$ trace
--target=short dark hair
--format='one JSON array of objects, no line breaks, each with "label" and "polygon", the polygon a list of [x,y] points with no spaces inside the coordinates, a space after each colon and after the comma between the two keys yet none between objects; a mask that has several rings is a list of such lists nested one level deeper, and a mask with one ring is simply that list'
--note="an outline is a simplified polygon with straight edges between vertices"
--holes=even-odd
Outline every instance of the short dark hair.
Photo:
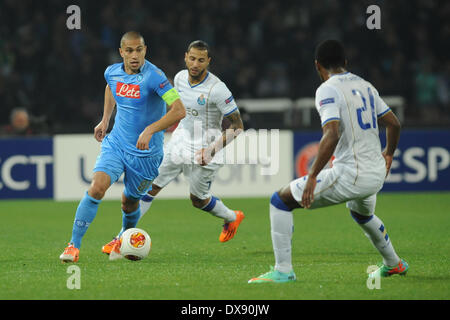
[{"label": "short dark hair", "polygon": [[346,67],[346,60],[344,46],[340,41],[336,40],[325,40],[317,46],[315,54],[315,58],[320,65],[326,69],[336,68],[341,67]]},{"label": "short dark hair", "polygon": [[124,34],[123,35],[120,41],[120,46],[122,46],[123,42],[127,40],[130,40],[141,39],[144,45],[145,45],[145,41],[143,37],[139,32],[135,31],[129,31]]},{"label": "short dark hair", "polygon": [[201,40],[196,40],[192,42],[191,42],[188,47],[186,52],[189,52],[191,48],[195,48],[199,50],[206,50],[207,52],[208,57],[210,57],[210,50],[209,46],[205,41]]}]

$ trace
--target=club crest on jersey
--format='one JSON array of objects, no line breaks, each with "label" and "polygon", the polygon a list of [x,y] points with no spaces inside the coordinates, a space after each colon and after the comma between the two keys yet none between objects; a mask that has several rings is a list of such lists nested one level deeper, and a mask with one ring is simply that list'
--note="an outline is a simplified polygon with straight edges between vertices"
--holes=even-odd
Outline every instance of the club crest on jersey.
[{"label": "club crest on jersey", "polygon": [[140,87],[139,85],[131,84],[127,84],[120,82],[118,82],[116,88],[116,95],[119,97],[129,98],[138,99],[140,98]]},{"label": "club crest on jersey", "polygon": [[141,82],[143,79],[143,75],[142,74],[138,74],[136,77],[136,81],[139,82]]},{"label": "club crest on jersey", "polygon": [[206,101],[206,99],[202,93],[198,98],[197,101],[199,105],[205,105]]}]

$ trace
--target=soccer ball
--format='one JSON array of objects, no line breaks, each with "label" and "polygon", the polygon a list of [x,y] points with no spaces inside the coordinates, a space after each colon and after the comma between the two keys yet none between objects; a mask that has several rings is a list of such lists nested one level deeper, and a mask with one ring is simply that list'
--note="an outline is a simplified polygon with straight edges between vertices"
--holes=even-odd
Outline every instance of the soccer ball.
[{"label": "soccer ball", "polygon": [[141,229],[137,228],[130,228],[123,232],[120,238],[121,245],[120,250],[121,255],[130,260],[134,261],[143,259],[148,256],[151,248],[151,239],[147,232]]}]

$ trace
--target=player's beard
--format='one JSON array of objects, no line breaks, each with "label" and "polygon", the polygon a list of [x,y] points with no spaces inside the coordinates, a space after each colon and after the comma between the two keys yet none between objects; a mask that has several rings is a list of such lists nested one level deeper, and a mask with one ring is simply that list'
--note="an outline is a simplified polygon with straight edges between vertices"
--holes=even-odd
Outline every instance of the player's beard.
[{"label": "player's beard", "polygon": [[189,75],[192,80],[199,81],[202,77],[206,71],[206,69],[204,69],[200,71],[197,75],[193,75],[189,69]]}]

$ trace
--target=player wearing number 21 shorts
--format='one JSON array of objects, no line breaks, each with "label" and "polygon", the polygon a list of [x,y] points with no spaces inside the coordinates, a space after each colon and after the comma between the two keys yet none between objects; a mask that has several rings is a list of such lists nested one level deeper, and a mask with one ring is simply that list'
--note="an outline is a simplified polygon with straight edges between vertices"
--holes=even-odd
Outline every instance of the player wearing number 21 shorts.
[{"label": "player wearing number 21 shorts", "polygon": [[[376,196],[382,187],[391,165],[394,152],[397,147],[400,134],[400,124],[396,116],[380,97],[378,92],[369,82],[346,70],[347,63],[343,45],[336,40],[326,40],[317,47],[315,63],[320,78],[323,82],[316,92],[315,104],[320,116],[323,133],[319,146],[318,154],[307,175],[291,182],[279,191],[273,194],[270,203],[271,234],[275,258],[275,267],[258,277],[250,279],[248,283],[286,282],[295,281],[296,277],[292,266],[291,245],[293,230],[293,219],[292,210],[299,208],[311,209],[322,208],[342,203],[346,203],[351,215],[384,259],[378,269],[369,275],[370,277],[387,276],[394,274],[405,275],[408,269],[408,264],[396,254],[383,222],[375,214]],[[378,124],[385,126],[387,135],[386,148],[382,151],[379,137]],[[323,169],[334,153],[333,168]]]}]

